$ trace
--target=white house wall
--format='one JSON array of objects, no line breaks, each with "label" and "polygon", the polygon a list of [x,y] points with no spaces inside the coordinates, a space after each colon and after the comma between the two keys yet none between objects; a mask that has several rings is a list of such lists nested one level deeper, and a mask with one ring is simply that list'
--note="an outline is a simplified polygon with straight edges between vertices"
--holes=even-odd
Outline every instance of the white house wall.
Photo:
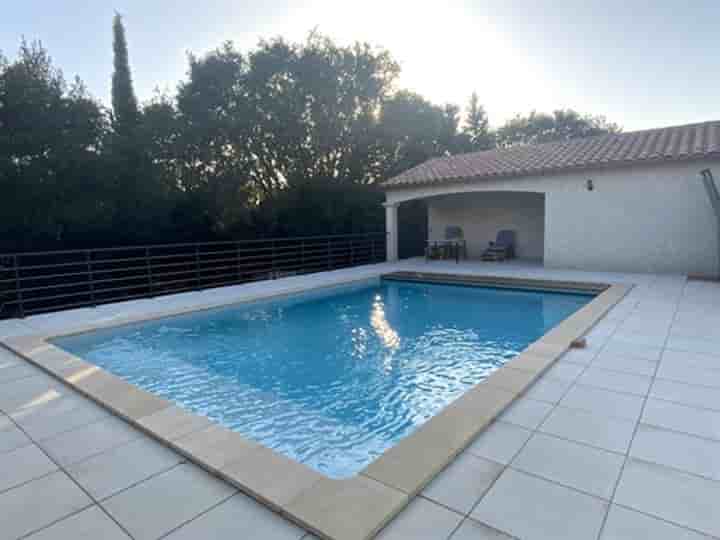
[{"label": "white house wall", "polygon": [[[718,270],[718,225],[698,172],[709,167],[720,181],[720,160],[714,160],[597,170],[550,176],[538,176],[398,189],[387,192],[387,201],[392,204],[409,200],[451,194],[478,192],[533,192],[545,194],[545,227],[544,260],[546,266],[610,271],[692,273],[714,275]],[[464,201],[458,208],[458,217],[468,214]],[[588,191],[586,185],[588,179],[593,179],[594,191]]]},{"label": "white house wall", "polygon": [[467,242],[469,258],[478,258],[501,229],[511,229],[516,231],[517,240],[516,256],[523,259],[542,260],[544,253],[544,234],[545,224],[544,195],[532,193],[485,192],[442,196],[428,200],[428,230],[430,239],[444,239],[446,226],[461,226]]}]

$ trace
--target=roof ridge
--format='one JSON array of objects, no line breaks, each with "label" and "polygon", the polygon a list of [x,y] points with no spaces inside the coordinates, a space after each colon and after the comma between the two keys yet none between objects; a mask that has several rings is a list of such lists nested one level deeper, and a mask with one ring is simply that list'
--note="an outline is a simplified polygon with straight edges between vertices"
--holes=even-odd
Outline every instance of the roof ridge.
[{"label": "roof ridge", "polygon": [[571,143],[577,144],[582,141],[596,140],[602,138],[608,138],[632,136],[653,132],[659,132],[671,129],[684,129],[702,126],[720,125],[720,119],[708,121],[691,123],[679,125],[674,125],[623,132],[607,133],[556,141],[551,141],[540,143],[522,143],[508,147],[478,150],[470,152],[463,152],[447,156],[441,156],[430,158],[430,160],[453,158],[457,156],[467,156],[492,152],[504,152],[519,148],[534,147],[548,147],[551,145],[557,145]]},{"label": "roof ridge", "polygon": [[384,182],[384,186],[423,184],[439,182],[475,180],[486,178],[507,177],[585,168],[626,165],[634,163],[647,163],[684,160],[720,156],[720,120],[619,133],[604,134],[587,137],[537,144],[526,144],[432,158]]}]

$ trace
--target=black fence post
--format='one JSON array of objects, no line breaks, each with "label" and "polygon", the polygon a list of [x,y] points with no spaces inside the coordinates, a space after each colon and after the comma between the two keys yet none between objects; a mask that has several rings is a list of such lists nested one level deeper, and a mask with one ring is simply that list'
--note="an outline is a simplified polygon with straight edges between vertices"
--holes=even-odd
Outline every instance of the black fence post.
[{"label": "black fence post", "polygon": [[17,301],[18,299],[19,313],[21,318],[25,317],[24,307],[24,303],[22,291],[18,260],[18,256],[16,254],[13,258],[14,272],[16,289]]},{"label": "black fence post", "polygon": [[354,249],[354,240],[351,236],[350,241],[350,266],[354,266],[355,262]]},{"label": "black fence post", "polygon": [[93,308],[97,306],[95,298],[95,293],[93,272],[92,263],[92,254],[91,250],[86,250],[85,254],[86,264],[88,276],[88,281],[90,293],[90,297]]},{"label": "black fence post", "polygon": [[201,289],[200,266],[200,256],[199,247],[197,244],[195,247],[195,267],[196,289]]},{"label": "black fence post", "polygon": [[370,238],[371,256],[371,262],[374,263],[376,262],[375,247],[375,238],[371,236]]},{"label": "black fence post", "polygon": [[152,270],[152,266],[150,256],[150,247],[145,248],[146,272],[149,290],[148,291],[150,297],[154,296],[153,295],[153,287]]},{"label": "black fence post", "polygon": [[332,269],[332,242],[331,238],[328,238],[327,245],[327,257],[328,257],[327,261],[327,265],[328,271]]},{"label": "black fence post", "polygon": [[271,245],[271,279],[277,279],[276,270],[276,244],[274,240],[272,240]]},{"label": "black fence post", "polygon": [[236,243],[236,259],[237,283],[242,283],[242,276],[241,257],[241,253],[240,242]]}]

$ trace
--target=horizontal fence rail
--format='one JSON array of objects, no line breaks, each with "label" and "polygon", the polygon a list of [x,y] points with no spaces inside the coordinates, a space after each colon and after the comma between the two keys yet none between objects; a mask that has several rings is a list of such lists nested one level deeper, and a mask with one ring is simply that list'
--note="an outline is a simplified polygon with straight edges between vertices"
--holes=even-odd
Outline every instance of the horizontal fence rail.
[{"label": "horizontal fence rail", "polygon": [[261,239],[244,241],[136,246],[111,248],[0,254],[0,318],[23,317],[32,314],[195,290],[337,269],[385,261],[385,233],[360,234]]}]

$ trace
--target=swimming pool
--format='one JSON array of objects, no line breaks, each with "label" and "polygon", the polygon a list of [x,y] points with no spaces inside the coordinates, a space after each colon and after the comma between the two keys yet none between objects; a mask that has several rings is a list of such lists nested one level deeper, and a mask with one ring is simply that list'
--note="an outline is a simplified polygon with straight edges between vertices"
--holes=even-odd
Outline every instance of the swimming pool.
[{"label": "swimming pool", "polygon": [[460,286],[373,280],[361,284],[293,295],[285,298],[240,305],[53,340],[56,345],[99,366],[133,384],[225,426],[332,478],[347,478],[356,473],[572,313],[593,299],[590,295],[508,290]]}]

